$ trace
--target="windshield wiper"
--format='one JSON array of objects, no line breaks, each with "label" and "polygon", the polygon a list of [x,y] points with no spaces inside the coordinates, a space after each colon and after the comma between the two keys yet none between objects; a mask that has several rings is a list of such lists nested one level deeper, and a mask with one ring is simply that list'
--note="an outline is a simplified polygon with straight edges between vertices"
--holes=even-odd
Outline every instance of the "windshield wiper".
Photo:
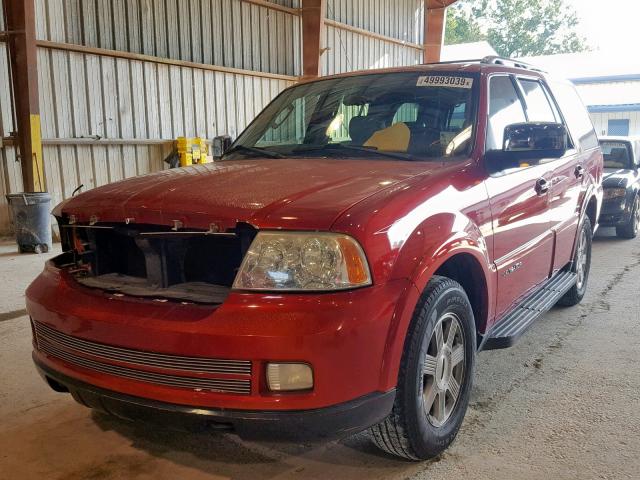
[{"label": "windshield wiper", "polygon": [[239,144],[234,146],[230,149],[224,154],[225,156],[231,153],[243,151],[271,158],[286,158],[286,156],[282,154],[275,152],[270,151],[262,148],[254,147]]},{"label": "windshield wiper", "polygon": [[342,149],[378,154],[376,155],[405,160],[417,160],[414,156],[407,154],[393,152],[381,151],[375,148],[365,147],[353,145],[349,145],[338,143],[333,144],[310,146],[307,148],[303,148],[294,150],[293,153],[312,151],[316,151],[336,149]]}]

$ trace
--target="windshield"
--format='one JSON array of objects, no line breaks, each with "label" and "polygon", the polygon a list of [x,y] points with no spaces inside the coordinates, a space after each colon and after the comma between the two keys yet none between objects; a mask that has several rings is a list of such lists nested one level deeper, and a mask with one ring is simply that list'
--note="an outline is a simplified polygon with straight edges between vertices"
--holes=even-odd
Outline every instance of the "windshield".
[{"label": "windshield", "polygon": [[613,168],[617,169],[624,168],[631,168],[630,144],[624,142],[602,141],[600,143],[602,149],[604,160],[604,168]]},{"label": "windshield", "polygon": [[325,80],[300,85],[285,91],[270,104],[241,135],[224,158],[254,157],[258,156],[281,157],[389,158],[404,160],[421,160],[454,158],[469,153],[474,139],[478,84],[477,77],[473,74],[439,72],[427,75],[423,72],[403,73],[372,74]]}]

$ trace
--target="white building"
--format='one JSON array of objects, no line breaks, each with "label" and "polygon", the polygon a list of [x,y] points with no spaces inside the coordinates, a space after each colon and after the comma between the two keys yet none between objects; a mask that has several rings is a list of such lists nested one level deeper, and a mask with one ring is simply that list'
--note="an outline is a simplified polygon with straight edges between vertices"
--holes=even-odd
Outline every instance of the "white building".
[{"label": "white building", "polygon": [[[591,115],[596,131],[600,136],[611,135],[640,135],[640,57],[636,56],[631,58],[622,55],[618,52],[583,52],[585,53],[563,54],[545,56],[525,57],[521,59],[555,75],[572,80],[581,96]],[[478,42],[444,46],[442,52],[442,61],[476,59],[498,54],[487,41]]]},{"label": "white building", "polygon": [[441,61],[452,61],[476,59],[480,59],[489,56],[497,55],[497,53],[487,41],[481,41],[477,42],[449,45],[444,45],[442,49],[441,56]]},{"label": "white building", "polygon": [[522,60],[533,64],[545,70],[572,80],[576,86],[585,104],[588,108],[598,135],[640,135],[640,57],[632,55],[623,56],[618,52],[584,52],[586,53],[566,54],[523,58]]}]

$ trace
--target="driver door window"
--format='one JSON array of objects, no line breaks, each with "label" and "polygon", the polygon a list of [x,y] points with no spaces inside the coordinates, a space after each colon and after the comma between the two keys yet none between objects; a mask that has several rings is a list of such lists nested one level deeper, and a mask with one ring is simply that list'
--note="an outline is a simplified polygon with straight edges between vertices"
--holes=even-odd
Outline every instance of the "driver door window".
[{"label": "driver door window", "polygon": [[526,118],[523,106],[510,76],[495,76],[490,79],[489,119],[487,132],[486,147],[486,151],[495,150],[501,150],[503,146],[503,140],[505,127],[511,124],[526,122]]}]

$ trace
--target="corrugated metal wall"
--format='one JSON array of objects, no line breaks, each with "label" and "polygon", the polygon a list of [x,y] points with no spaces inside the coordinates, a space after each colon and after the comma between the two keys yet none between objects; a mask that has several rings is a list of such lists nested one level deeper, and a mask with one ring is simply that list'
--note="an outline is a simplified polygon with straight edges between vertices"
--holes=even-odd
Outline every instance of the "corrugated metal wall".
[{"label": "corrugated metal wall", "polygon": [[[144,54],[173,59],[267,72],[291,75],[300,75],[300,49],[291,47],[300,44],[300,22],[297,16],[238,0],[36,0],[37,39],[47,40]],[[290,0],[275,2],[284,5],[295,3]]]},{"label": "corrugated metal wall", "polygon": [[[241,0],[35,0],[38,47],[39,88],[45,172],[54,203],[65,199],[81,184],[87,189],[134,175],[160,170],[174,138],[181,135],[211,137],[225,132],[235,137],[266,104],[301,73],[301,18],[297,15]],[[326,41],[329,48],[322,60],[325,73],[420,63],[423,52],[414,45],[422,42],[422,0],[328,0]],[[14,147],[0,148],[0,234],[10,229],[5,194],[22,190],[21,172]],[[0,131],[5,137],[14,129],[7,58],[4,44],[0,43]],[[302,0],[270,0],[287,8],[299,8]],[[122,58],[100,49],[128,52],[137,58]],[[373,36],[346,29],[343,24],[373,32]],[[222,71],[212,65],[247,70],[243,73]],[[188,65],[169,64],[162,58],[175,62],[193,62]],[[5,29],[0,13],[0,30]]]},{"label": "corrugated metal wall", "polygon": [[423,0],[327,0],[327,18],[355,27],[400,40],[417,44],[421,44],[423,40]]},{"label": "corrugated metal wall", "polygon": [[419,64],[422,60],[422,49],[416,46],[422,43],[423,35],[423,2],[419,0],[327,0],[327,19],[388,37],[388,40],[345,29],[330,23],[326,29],[326,46],[328,50],[324,53],[322,64],[324,74],[342,73],[347,71]]},{"label": "corrugated metal wall", "polygon": [[369,37],[359,33],[327,25],[326,30],[326,45],[328,49],[324,54],[322,61],[323,74],[328,75],[357,70],[361,70],[409,65],[414,65],[422,62],[422,50],[375,38]]},{"label": "corrugated metal wall", "polygon": [[[300,70],[300,21],[297,16],[236,0],[35,0],[38,40],[129,52],[203,64],[201,68],[102,55],[100,51],[81,52],[62,50],[44,42],[38,49],[39,89],[45,175],[54,204],[68,197],[81,184],[87,189],[129,177],[166,168],[163,160],[171,150],[171,141],[178,136],[199,136],[210,138],[226,132],[234,138],[258,112],[281,90],[292,83],[294,78],[274,78],[210,70],[207,64],[273,73],[297,74]],[[9,219],[4,193],[22,191],[20,168],[13,148],[3,148],[0,196],[0,233],[9,231]],[[0,44],[0,107],[3,136],[13,130],[6,53]],[[297,8],[298,0],[280,0],[274,3]]]},{"label": "corrugated metal wall", "polygon": [[45,141],[43,154],[48,188],[56,202],[68,197],[81,183],[87,189],[124,178],[162,169],[164,159],[171,149],[170,142],[159,145],[74,145],[72,139],[85,138],[118,139],[173,139],[179,136],[200,136],[210,138],[226,132],[235,137],[272,97],[292,82],[148,62],[40,48],[38,54],[40,101],[43,139],[63,139],[52,145]]}]

